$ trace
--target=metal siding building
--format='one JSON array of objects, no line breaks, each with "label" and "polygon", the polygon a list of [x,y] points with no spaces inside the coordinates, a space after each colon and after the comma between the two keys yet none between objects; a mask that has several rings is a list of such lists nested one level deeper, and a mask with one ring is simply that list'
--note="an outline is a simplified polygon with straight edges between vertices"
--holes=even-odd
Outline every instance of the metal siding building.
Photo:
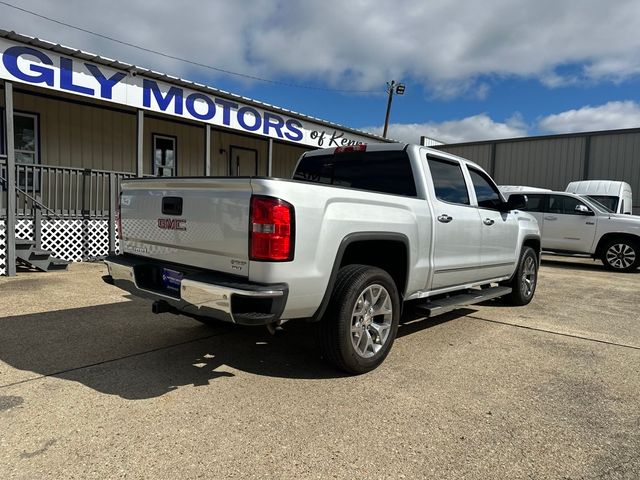
[{"label": "metal siding building", "polygon": [[538,137],[532,137],[442,145],[435,148],[469,159],[479,164],[490,172],[499,185],[522,185],[560,190],[564,190],[569,182],[579,180],[613,180],[624,181],[630,184],[634,193],[634,214],[640,214],[640,129],[613,130]]}]

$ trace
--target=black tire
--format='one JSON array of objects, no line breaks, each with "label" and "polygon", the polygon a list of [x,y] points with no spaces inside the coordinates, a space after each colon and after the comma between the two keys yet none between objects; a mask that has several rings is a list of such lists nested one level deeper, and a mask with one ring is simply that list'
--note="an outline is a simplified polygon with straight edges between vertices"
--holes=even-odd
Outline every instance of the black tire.
[{"label": "black tire", "polygon": [[602,247],[600,259],[607,270],[620,272],[631,272],[636,270],[640,265],[640,243],[631,239],[623,238],[614,238],[606,241]]},{"label": "black tire", "polygon": [[[361,374],[371,371],[381,364],[388,354],[396,337],[400,315],[400,297],[394,281],[387,272],[378,268],[365,265],[348,265],[339,270],[327,311],[318,324],[321,348],[324,358],[348,373]],[[375,304],[383,311],[387,311],[390,304],[392,312],[373,316]],[[361,309],[368,313],[358,316],[353,315],[357,305],[361,305]],[[374,299],[368,293],[374,294],[379,291],[379,299],[371,304],[368,299]]]},{"label": "black tire", "polygon": [[515,274],[508,284],[513,290],[506,299],[511,304],[517,306],[521,306],[529,304],[533,298],[537,284],[538,277],[539,261],[537,254],[533,248],[524,246],[520,256]]}]

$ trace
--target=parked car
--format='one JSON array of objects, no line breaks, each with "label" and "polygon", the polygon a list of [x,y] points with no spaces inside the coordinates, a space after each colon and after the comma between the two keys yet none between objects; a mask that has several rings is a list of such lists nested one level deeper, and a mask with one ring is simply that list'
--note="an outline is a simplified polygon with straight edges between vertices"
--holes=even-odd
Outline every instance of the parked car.
[{"label": "parked car", "polygon": [[[615,213],[589,196],[583,196],[571,193],[522,188],[517,190],[518,194],[527,194],[527,203],[525,209],[537,219],[542,234],[542,250],[569,255],[586,255],[601,260],[609,270],[628,272],[635,271],[640,265],[640,217]],[[512,193],[509,188],[500,187],[507,199]]]},{"label": "parked car", "polygon": [[612,211],[616,213],[632,215],[633,206],[631,186],[627,182],[606,180],[588,180],[586,181],[580,181],[570,182],[565,191],[585,196],[595,200],[604,205]]},{"label": "parked car", "polygon": [[284,320],[305,319],[318,323],[323,356],[350,373],[364,373],[382,363],[393,343],[403,306],[421,309],[426,317],[500,296],[515,305],[528,305],[536,290],[540,243],[539,229],[533,217],[519,210],[524,204],[524,196],[513,195],[507,203],[488,174],[476,164],[452,155],[416,145],[379,144],[340,147],[306,152],[298,162],[292,180],[257,177],[231,178],[148,178],[123,182],[120,206],[121,255],[109,256],[106,261],[110,276],[104,279],[133,294],[154,300],[153,311],[179,313],[201,318],[208,317],[246,325],[277,325]]}]

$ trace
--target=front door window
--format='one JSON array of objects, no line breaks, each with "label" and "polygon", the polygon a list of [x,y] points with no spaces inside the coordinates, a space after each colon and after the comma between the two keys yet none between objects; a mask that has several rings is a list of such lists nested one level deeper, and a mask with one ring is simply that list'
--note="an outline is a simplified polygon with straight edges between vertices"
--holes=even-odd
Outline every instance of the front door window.
[{"label": "front door window", "polygon": [[176,152],[176,139],[172,137],[157,135],[153,135],[153,152],[154,156],[153,173],[155,176],[168,177],[177,175]]}]

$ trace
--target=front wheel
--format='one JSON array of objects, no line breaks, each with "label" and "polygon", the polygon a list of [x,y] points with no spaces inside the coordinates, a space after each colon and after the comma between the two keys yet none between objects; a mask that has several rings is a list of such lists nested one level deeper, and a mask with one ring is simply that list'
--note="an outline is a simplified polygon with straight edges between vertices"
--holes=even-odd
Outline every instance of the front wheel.
[{"label": "front wheel", "polygon": [[530,303],[534,295],[537,284],[538,272],[538,258],[536,253],[532,247],[524,247],[519,260],[517,269],[509,285],[513,289],[508,298],[510,303],[517,306],[522,306]]},{"label": "front wheel", "polygon": [[383,362],[390,350],[397,333],[400,314],[400,299],[395,283],[387,272],[378,268],[364,265],[349,265],[340,269],[328,309],[319,324],[322,351],[325,358],[343,370],[355,374],[361,374],[373,370]]},{"label": "front wheel", "polygon": [[601,260],[606,268],[613,271],[626,272],[630,272],[636,270],[640,264],[640,249],[638,243],[624,238],[610,240],[603,246]]}]

